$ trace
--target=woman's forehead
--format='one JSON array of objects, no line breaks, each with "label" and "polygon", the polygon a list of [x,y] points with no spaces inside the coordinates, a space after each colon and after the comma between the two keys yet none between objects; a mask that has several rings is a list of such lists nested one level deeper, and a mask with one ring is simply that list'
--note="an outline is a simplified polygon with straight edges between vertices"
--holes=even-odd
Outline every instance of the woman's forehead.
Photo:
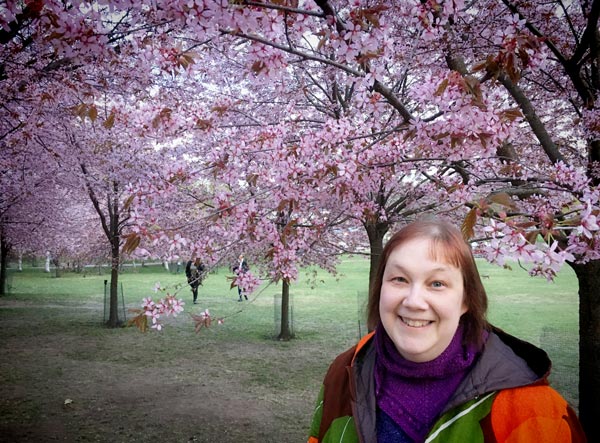
[{"label": "woman's forehead", "polygon": [[449,244],[436,238],[432,238],[425,236],[410,239],[395,246],[391,252],[390,257],[400,249],[405,247],[414,248],[427,248],[427,257],[432,261],[453,267],[460,268],[460,262],[459,257],[460,253],[456,248],[452,248]]}]

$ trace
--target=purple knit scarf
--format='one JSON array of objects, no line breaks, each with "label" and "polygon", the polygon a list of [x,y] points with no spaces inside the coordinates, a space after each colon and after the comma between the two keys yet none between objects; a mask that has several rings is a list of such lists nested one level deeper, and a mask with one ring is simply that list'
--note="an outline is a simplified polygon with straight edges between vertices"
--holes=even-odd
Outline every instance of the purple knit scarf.
[{"label": "purple knit scarf", "polygon": [[375,381],[377,406],[398,424],[405,433],[416,442],[423,441],[439,414],[475,361],[478,351],[474,346],[463,347],[463,328],[460,324],[449,346],[436,358],[430,362],[417,363],[406,360],[398,353],[393,342],[380,322],[374,338],[377,355],[375,366]]}]

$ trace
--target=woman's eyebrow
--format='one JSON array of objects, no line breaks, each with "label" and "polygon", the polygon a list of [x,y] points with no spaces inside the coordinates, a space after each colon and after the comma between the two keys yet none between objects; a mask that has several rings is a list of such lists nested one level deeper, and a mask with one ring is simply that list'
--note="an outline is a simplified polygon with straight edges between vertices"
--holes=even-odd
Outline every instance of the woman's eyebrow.
[{"label": "woman's eyebrow", "polygon": [[[427,271],[431,273],[436,272],[449,272],[450,270],[450,265],[442,264],[439,265]],[[396,271],[408,272],[402,264],[394,262],[388,262],[386,266],[387,269],[388,265],[391,268]]]}]

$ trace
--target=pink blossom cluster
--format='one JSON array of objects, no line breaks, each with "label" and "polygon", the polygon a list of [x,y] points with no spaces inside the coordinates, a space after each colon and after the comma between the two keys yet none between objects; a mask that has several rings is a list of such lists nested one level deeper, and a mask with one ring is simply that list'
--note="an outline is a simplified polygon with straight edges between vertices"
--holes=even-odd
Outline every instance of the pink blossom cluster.
[{"label": "pink blossom cluster", "polygon": [[249,71],[253,72],[258,79],[262,79],[275,80],[280,78],[282,72],[286,66],[286,59],[280,51],[260,43],[254,43],[248,51],[247,60]]},{"label": "pink blossom cluster", "polygon": [[600,189],[597,187],[586,190],[580,204],[581,208],[578,214],[578,223],[575,229],[569,234],[569,244],[566,251],[576,255],[578,263],[586,263],[591,260],[596,260],[600,259],[600,210],[599,206],[600,194]]},{"label": "pink blossom cluster", "polygon": [[530,243],[525,237],[526,232],[510,224],[493,220],[482,230],[489,236],[489,241],[482,246],[485,256],[488,261],[502,265],[511,260],[531,264],[530,275],[542,276],[551,281],[566,261],[574,262],[575,258],[569,251],[558,249],[558,241],[553,241],[549,244],[541,241]]},{"label": "pink blossom cluster", "polygon": [[6,32],[10,31],[10,23],[14,21],[17,15],[22,12],[22,2],[11,0],[7,0],[0,5],[0,25]]},{"label": "pink blossom cluster", "polygon": [[541,259],[533,262],[534,266],[529,271],[530,275],[535,276],[544,276],[548,281],[552,281],[556,275],[556,274],[562,267],[565,261],[569,261],[571,262],[575,261],[575,257],[570,253],[565,250],[560,250],[558,247],[558,242],[554,241],[550,246],[545,245],[541,250]]},{"label": "pink blossom cluster", "polygon": [[157,302],[154,302],[151,297],[148,297],[143,299],[142,307],[146,316],[151,320],[152,324],[151,328],[155,329],[159,331],[162,329],[161,316],[171,316],[176,317],[179,313],[183,311],[185,303],[180,299],[179,299],[174,295],[168,294],[165,298],[161,299]]},{"label": "pink blossom cluster", "polygon": [[573,165],[568,165],[561,161],[554,164],[555,170],[554,175],[556,182],[564,186],[568,189],[571,189],[576,192],[584,192],[588,187],[590,179],[586,175],[584,170]]},{"label": "pink blossom cluster", "polygon": [[244,273],[237,274],[234,281],[235,285],[242,289],[245,294],[250,294],[254,292],[261,284],[260,278],[254,275],[251,271],[248,271]]},{"label": "pink blossom cluster", "polygon": [[592,260],[600,260],[600,241],[597,235],[593,238],[589,239],[575,233],[571,233],[569,237],[569,244],[567,248],[567,251],[577,256],[577,262],[584,264]]},{"label": "pink blossom cluster", "polygon": [[600,229],[598,224],[600,212],[597,206],[598,200],[598,190],[594,194],[594,203],[589,196],[582,201],[583,209],[580,213],[580,224],[578,225],[576,230],[578,234],[583,236],[588,239],[591,239],[599,233]]},{"label": "pink blossom cluster", "polygon": [[583,121],[586,133],[589,137],[593,137],[595,138],[600,136],[600,109],[594,108],[590,109],[586,109],[583,113]]}]

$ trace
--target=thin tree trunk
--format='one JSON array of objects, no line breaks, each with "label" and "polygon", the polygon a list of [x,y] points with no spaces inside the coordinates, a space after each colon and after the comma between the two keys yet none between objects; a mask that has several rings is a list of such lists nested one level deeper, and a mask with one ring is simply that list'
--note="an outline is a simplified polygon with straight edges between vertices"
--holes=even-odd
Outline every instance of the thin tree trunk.
[{"label": "thin tree trunk", "polygon": [[54,258],[53,260],[52,258],[52,263],[55,267],[55,278],[59,278],[61,276],[60,269],[60,263],[58,258]]},{"label": "thin tree trunk", "polygon": [[386,223],[378,223],[374,224],[364,224],[368,236],[370,248],[370,258],[369,281],[369,292],[377,271],[383,248],[383,244],[384,238],[389,229],[389,225]]},{"label": "thin tree trunk", "polygon": [[583,264],[570,264],[577,275],[579,286],[579,414],[581,422],[589,442],[600,442],[600,426],[597,421],[600,416],[600,359],[600,259]]},{"label": "thin tree trunk", "polygon": [[277,339],[284,341],[288,341],[292,338],[290,330],[289,317],[289,283],[284,279],[282,286],[281,309],[281,318],[280,333]]},{"label": "thin tree trunk", "polygon": [[10,249],[10,246],[3,235],[0,231],[0,295],[5,295],[7,292],[7,280],[8,276],[7,269],[7,260]]},{"label": "thin tree trunk", "polygon": [[118,282],[120,262],[120,238],[119,223],[120,219],[119,215],[118,194],[118,184],[114,181],[112,196],[108,198],[109,218],[109,228],[111,248],[111,273],[110,292],[109,315],[108,326],[115,328],[120,326],[122,322],[120,321],[118,313]]},{"label": "thin tree trunk", "polygon": [[116,237],[116,243],[114,239],[111,251],[111,278],[110,285],[109,308],[109,317],[107,325],[109,327],[115,328],[120,326],[121,324],[118,313],[118,286],[119,268],[120,254],[118,237]]}]

